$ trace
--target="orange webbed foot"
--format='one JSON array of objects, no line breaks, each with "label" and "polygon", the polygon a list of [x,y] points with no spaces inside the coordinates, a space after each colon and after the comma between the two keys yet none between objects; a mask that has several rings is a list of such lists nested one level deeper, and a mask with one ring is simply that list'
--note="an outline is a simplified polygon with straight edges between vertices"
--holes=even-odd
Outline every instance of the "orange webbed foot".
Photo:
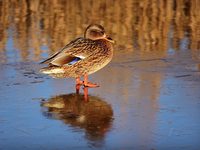
[{"label": "orange webbed foot", "polygon": [[83,84],[85,87],[94,88],[99,87],[99,85],[92,83],[88,82]]},{"label": "orange webbed foot", "polygon": [[86,87],[94,88],[99,87],[99,85],[92,83],[88,82],[88,75],[84,75],[84,84],[82,84]]},{"label": "orange webbed foot", "polygon": [[100,86],[94,83],[88,82],[88,75],[84,75],[84,81],[82,81],[81,82],[80,77],[76,78],[76,90],[78,94],[79,92],[80,86],[82,86],[83,84],[84,87],[95,88]]}]

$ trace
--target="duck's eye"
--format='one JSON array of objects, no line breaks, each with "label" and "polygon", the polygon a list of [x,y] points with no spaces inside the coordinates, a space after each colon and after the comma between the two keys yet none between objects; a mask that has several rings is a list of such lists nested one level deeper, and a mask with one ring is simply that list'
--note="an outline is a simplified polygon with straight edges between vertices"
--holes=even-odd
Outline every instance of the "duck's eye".
[{"label": "duck's eye", "polygon": [[112,40],[114,40],[112,38],[108,37],[107,38],[107,39]]},{"label": "duck's eye", "polygon": [[104,35],[105,34],[104,31],[101,31],[101,34]]},{"label": "duck's eye", "polygon": [[105,33],[97,30],[92,30],[90,33],[91,36],[96,37],[103,36],[104,34]]}]

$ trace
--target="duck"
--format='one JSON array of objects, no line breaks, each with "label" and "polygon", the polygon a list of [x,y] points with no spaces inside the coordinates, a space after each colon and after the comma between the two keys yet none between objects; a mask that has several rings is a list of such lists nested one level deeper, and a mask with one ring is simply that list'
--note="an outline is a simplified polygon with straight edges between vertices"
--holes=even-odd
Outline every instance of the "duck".
[{"label": "duck", "polygon": [[[45,60],[39,63],[42,64],[47,64],[47,66],[40,69],[41,73],[49,75],[54,78],[75,78],[76,84],[76,88],[77,86],[92,87],[99,87],[99,85],[95,83],[92,83],[88,81],[88,75],[92,74],[98,71],[103,68],[112,60],[113,56],[113,45],[115,41],[105,33],[105,31],[104,27],[98,24],[91,24],[85,29],[84,36],[85,37],[80,37],[73,40],[66,45],[57,52]],[[83,76],[83,82],[81,79]]]}]

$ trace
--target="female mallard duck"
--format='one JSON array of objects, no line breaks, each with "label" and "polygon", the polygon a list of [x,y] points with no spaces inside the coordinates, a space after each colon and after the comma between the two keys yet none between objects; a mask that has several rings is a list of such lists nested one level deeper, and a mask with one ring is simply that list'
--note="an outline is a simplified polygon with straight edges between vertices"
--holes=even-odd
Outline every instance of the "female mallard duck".
[{"label": "female mallard duck", "polygon": [[[99,87],[97,86],[99,85],[88,82],[88,75],[93,73],[101,69],[108,64],[111,60],[113,56],[113,45],[114,41],[109,37],[105,34],[105,30],[104,29],[101,25],[93,24],[87,27],[84,34],[84,37],[81,37],[74,40],[65,46],[59,51],[47,59],[40,63],[48,63],[48,66],[40,70],[42,73],[47,74],[53,77],[57,78],[61,78],[72,77],[76,78],[76,85],[83,85],[87,87]],[[80,81],[80,77],[84,76],[84,81]]]}]

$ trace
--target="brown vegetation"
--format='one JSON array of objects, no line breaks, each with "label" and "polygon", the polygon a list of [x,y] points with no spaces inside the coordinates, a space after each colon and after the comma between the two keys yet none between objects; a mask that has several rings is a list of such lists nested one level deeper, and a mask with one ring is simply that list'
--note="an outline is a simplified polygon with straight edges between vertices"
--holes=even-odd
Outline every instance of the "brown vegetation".
[{"label": "brown vegetation", "polygon": [[117,42],[116,49],[122,50],[133,51],[138,49],[142,51],[160,50],[164,52],[170,48],[177,50],[179,50],[184,38],[188,38],[189,40],[188,48],[192,50],[199,50],[200,46],[200,0],[177,0],[173,1],[143,0],[125,0],[127,1],[115,0],[108,1],[78,0],[69,1],[57,0],[36,0],[32,1],[26,0],[4,0],[0,2],[0,53],[6,52],[6,44],[9,36],[13,36],[14,46],[16,49],[20,51],[20,57],[25,60],[32,56],[35,60],[39,60],[44,49],[42,46],[47,46],[50,54],[56,51],[74,38],[83,35],[83,32],[86,26],[91,23],[98,23],[104,25],[107,31]]}]

